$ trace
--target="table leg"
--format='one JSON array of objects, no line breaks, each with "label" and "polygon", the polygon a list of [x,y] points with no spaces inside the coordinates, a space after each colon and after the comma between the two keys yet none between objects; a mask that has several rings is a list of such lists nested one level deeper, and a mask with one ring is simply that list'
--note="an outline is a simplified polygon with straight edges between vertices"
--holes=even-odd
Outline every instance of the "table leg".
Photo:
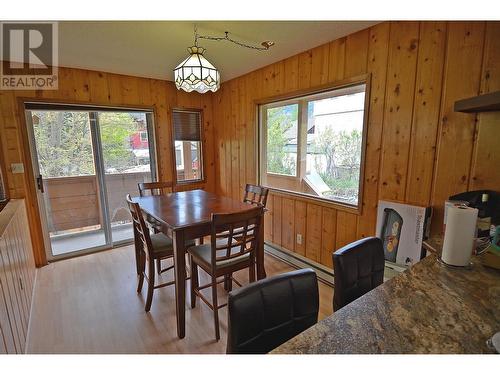
[{"label": "table leg", "polygon": [[261,220],[261,225],[259,230],[257,252],[256,257],[257,279],[258,280],[266,278],[266,274],[264,264],[264,215],[263,215]]},{"label": "table leg", "polygon": [[185,337],[185,299],[186,277],[185,247],[185,238],[183,230],[175,231],[173,237],[174,251],[175,286],[176,311],[177,323],[177,329],[178,337],[181,339]]}]

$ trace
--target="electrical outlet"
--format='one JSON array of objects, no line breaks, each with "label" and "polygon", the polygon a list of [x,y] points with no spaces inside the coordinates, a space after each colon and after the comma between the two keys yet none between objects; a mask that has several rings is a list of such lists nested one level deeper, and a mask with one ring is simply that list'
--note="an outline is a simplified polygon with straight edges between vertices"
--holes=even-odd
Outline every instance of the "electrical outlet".
[{"label": "electrical outlet", "polygon": [[24,173],[24,167],[23,163],[11,163],[11,170],[13,174],[19,174]]},{"label": "electrical outlet", "polygon": [[297,234],[296,236],[296,240],[297,244],[301,245],[302,243],[302,236],[301,234]]}]

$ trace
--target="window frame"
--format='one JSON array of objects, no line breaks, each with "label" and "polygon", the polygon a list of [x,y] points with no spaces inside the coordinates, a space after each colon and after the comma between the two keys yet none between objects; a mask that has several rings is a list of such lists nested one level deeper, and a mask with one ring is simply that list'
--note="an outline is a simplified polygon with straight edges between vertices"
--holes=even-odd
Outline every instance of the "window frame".
[{"label": "window frame", "polygon": [[[282,95],[274,96],[261,99],[254,101],[256,114],[256,125],[257,179],[258,183],[277,193],[293,196],[306,201],[314,201],[327,206],[358,214],[362,213],[364,193],[364,186],[366,155],[370,101],[371,74],[366,74],[350,78],[325,85],[318,86],[308,89],[298,90]],[[273,187],[263,183],[263,175],[274,176],[278,176],[281,178],[288,178],[296,180],[300,176],[300,172],[303,149],[301,145],[307,138],[307,134],[302,134],[307,127],[298,125],[298,138],[296,176],[275,174],[266,172],[264,163],[268,161],[265,153],[267,144],[267,128],[265,128],[266,123],[261,108],[265,106],[269,108],[297,103],[310,101],[309,96],[324,94],[328,98],[328,92],[365,84],[365,97],[363,117],[359,184],[358,189],[358,200],[357,205],[350,204],[342,201],[325,198],[282,188]],[[307,116],[307,111],[301,111],[304,106],[299,104],[298,122],[304,122],[304,116]],[[316,98],[313,100],[319,100],[322,98]]]},{"label": "window frame", "polygon": [[[174,186],[181,186],[196,185],[202,183],[206,183],[206,178],[205,169],[206,171],[205,159],[206,159],[204,154],[205,150],[204,121],[204,114],[203,109],[199,108],[193,108],[175,107],[172,108],[170,117],[171,123],[171,134],[172,156],[172,171]],[[201,168],[201,178],[196,179],[184,180],[179,181],[177,178],[177,162],[175,149],[175,145],[176,139],[175,139],[173,119],[174,117],[174,112],[195,112],[199,113],[200,117],[200,159],[199,165]]]}]

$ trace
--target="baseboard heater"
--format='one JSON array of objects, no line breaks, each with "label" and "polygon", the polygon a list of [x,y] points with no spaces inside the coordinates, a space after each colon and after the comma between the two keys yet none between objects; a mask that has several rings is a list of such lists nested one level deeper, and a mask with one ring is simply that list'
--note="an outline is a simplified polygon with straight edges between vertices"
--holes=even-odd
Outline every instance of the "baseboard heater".
[{"label": "baseboard heater", "polygon": [[[334,281],[334,277],[333,270],[310,259],[309,259],[273,244],[265,243],[264,248],[266,253],[284,262],[297,269],[306,268],[312,268],[316,273],[319,279],[326,284],[333,287]],[[406,268],[397,265],[391,262],[385,261],[384,282],[404,271]]]},{"label": "baseboard heater", "polygon": [[264,248],[266,253],[277,258],[286,263],[297,269],[306,268],[312,268],[316,272],[317,276],[320,280],[328,285],[333,287],[333,270],[298,254],[289,251],[283,248],[277,246],[273,244],[265,243]]}]

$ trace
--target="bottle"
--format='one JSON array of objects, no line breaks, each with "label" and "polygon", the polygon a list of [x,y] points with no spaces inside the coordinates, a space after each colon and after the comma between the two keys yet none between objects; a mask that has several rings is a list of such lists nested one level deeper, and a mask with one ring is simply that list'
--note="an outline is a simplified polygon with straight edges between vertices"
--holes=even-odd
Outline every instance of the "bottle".
[{"label": "bottle", "polygon": [[489,213],[488,205],[489,195],[488,193],[483,193],[481,199],[481,204],[477,207],[479,211],[478,214],[477,228],[478,230],[478,238],[485,237],[489,237],[490,235],[491,217]]}]

